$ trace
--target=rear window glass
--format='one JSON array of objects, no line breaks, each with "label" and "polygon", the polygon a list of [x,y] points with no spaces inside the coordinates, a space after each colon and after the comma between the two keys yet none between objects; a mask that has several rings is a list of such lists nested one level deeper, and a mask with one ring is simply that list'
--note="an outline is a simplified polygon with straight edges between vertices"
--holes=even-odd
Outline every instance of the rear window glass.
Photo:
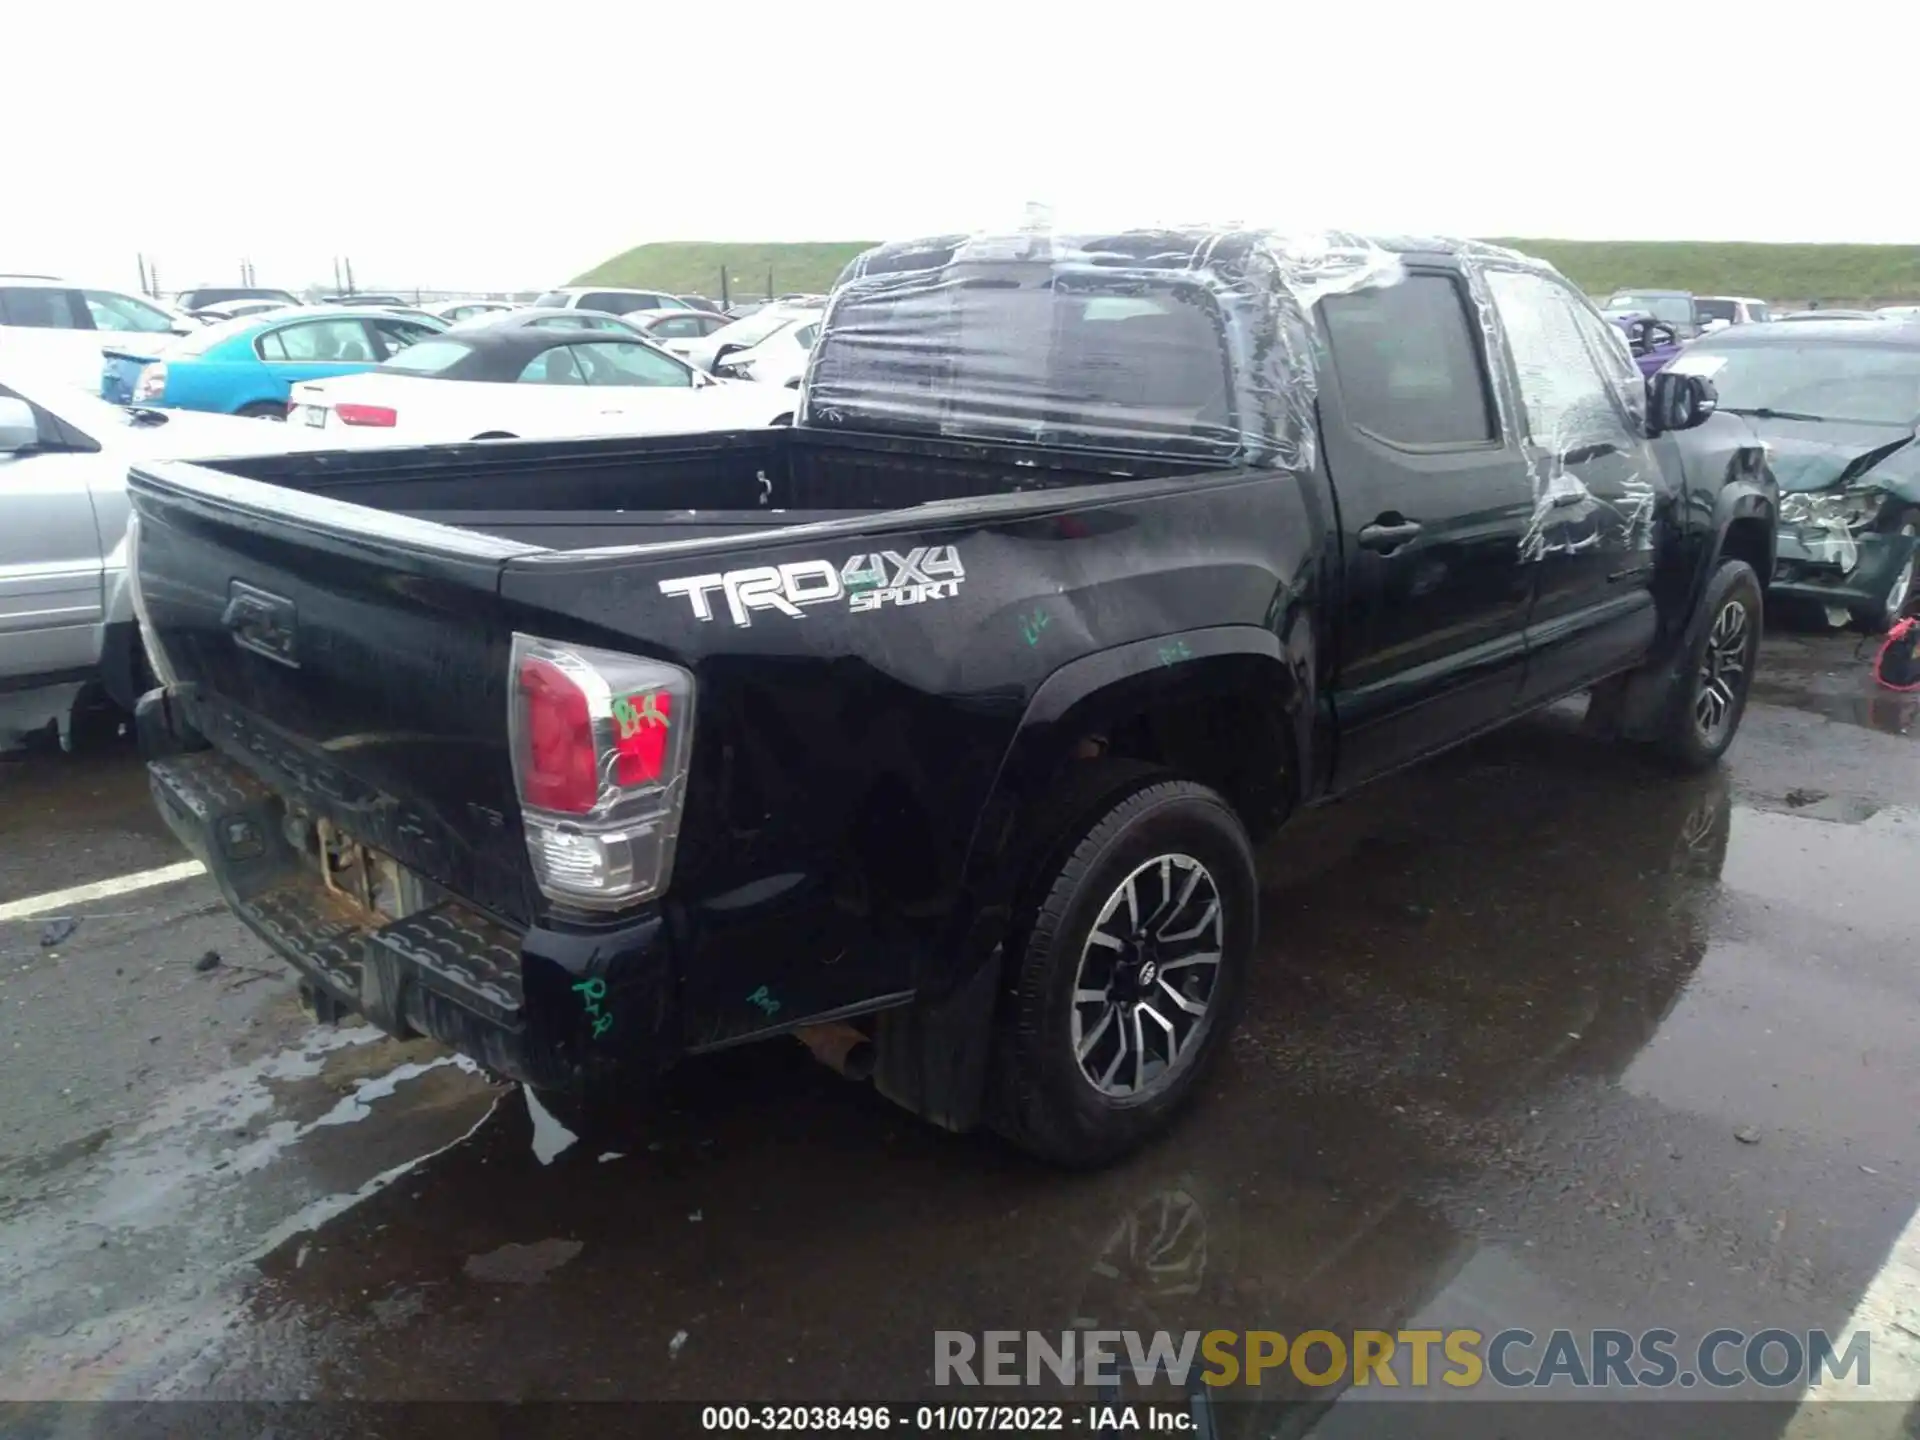
[{"label": "rear window glass", "polygon": [[1088,448],[1174,447],[1209,454],[1240,449],[1233,410],[1223,317],[1211,291],[1191,281],[1062,270],[1018,263],[961,266],[880,280],[843,291],[816,354],[808,406],[815,423],[903,427],[919,432],[1006,437]]},{"label": "rear window glass", "polygon": [[383,372],[397,372],[419,374],[440,374],[474,353],[471,346],[457,341],[442,339],[432,339],[413,344],[376,368]]},{"label": "rear window glass", "polygon": [[579,302],[579,308],[601,311],[617,315],[629,313],[636,310],[652,310],[660,307],[661,302],[658,296],[621,292],[592,292],[582,296]]}]

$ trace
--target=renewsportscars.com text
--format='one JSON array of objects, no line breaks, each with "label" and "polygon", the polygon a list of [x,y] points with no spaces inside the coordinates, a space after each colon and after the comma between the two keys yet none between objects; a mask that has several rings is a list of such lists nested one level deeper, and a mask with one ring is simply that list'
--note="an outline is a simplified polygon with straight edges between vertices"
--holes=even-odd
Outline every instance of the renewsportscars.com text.
[{"label": "renewsportscars.com text", "polygon": [[1141,1386],[1162,1382],[1185,1389],[1193,1378],[1214,1387],[1293,1383],[1310,1387],[1359,1386],[1466,1389],[1488,1383],[1503,1388],[1728,1388],[1750,1384],[1773,1389],[1845,1379],[1862,1388],[1871,1385],[1871,1335],[1857,1330],[1836,1340],[1823,1331],[1715,1329],[1686,1345],[1673,1330],[1558,1329],[1541,1334],[1515,1327],[1490,1334],[1471,1329],[1284,1333],[1276,1331],[1149,1332],[1112,1330],[935,1332],[934,1379],[942,1386],[1105,1385],[1130,1377]]}]

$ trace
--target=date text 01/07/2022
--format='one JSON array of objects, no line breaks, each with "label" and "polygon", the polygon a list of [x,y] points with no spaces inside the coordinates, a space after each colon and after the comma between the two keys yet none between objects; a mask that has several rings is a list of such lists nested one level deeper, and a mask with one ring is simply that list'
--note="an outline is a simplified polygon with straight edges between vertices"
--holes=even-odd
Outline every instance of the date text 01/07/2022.
[{"label": "date text 01/07/2022", "polygon": [[1194,1417],[1184,1405],[1102,1404],[1085,1406],[1043,1405],[941,1405],[839,1405],[705,1406],[701,1412],[701,1430],[717,1432],[791,1432],[852,1431],[920,1433],[963,1432],[1025,1434],[1075,1431],[1093,1436],[1129,1431],[1175,1433],[1194,1430]]}]

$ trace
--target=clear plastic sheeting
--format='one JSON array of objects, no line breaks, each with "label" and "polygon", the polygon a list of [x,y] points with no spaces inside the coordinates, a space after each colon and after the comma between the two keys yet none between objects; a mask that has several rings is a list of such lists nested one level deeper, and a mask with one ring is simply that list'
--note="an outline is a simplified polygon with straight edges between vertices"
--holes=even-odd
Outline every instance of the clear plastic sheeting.
[{"label": "clear plastic sheeting", "polygon": [[949,236],[877,247],[851,261],[835,288],[808,376],[799,423],[1108,450],[1179,454],[1231,464],[1309,467],[1315,462],[1316,345],[1311,309],[1325,295],[1397,282],[1403,273],[1399,256],[1366,239],[1341,233],[1289,238],[1270,231],[1182,229],[1067,236],[1037,231],[1006,236]]},{"label": "clear plastic sheeting", "polygon": [[[1496,247],[1478,246],[1464,253],[1472,276],[1491,302],[1518,380],[1518,422],[1531,473],[1533,505],[1520,550],[1529,561],[1553,553],[1579,553],[1621,535],[1627,549],[1651,549],[1656,486],[1631,457],[1644,453],[1638,441],[1644,426],[1644,384],[1621,336],[1543,264]],[[1591,466],[1609,470],[1602,494],[1596,495],[1583,474]]]}]

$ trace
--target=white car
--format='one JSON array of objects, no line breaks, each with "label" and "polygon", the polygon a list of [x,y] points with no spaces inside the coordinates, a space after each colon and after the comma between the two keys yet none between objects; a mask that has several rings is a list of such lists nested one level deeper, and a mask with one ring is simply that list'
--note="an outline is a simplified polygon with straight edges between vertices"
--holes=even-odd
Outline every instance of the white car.
[{"label": "white car", "polygon": [[127,572],[125,474],[130,461],[149,458],[209,458],[306,447],[320,440],[237,417],[186,411],[133,410],[47,380],[30,364],[0,363],[0,750],[53,723],[65,739],[77,699],[94,684],[124,707],[137,698],[141,665]]},{"label": "white car", "polygon": [[421,307],[424,311],[452,325],[511,311],[516,308],[511,302],[477,299],[466,299],[429,304]]},{"label": "white car", "polygon": [[533,302],[536,307],[592,310],[622,316],[636,310],[675,309],[693,308],[676,296],[658,291],[602,287],[564,287],[541,295]]},{"label": "white car", "polygon": [[772,302],[709,333],[702,338],[669,337],[662,341],[666,347],[703,369],[711,371],[719,359],[734,352],[753,348],[798,317],[818,320],[824,311],[822,307],[810,305],[791,306]]},{"label": "white car", "polygon": [[644,340],[608,333],[503,324],[450,332],[415,344],[378,367],[360,373],[298,383],[291,388],[287,426],[324,432],[334,443],[443,443],[487,439],[676,433],[749,428],[791,421],[796,396],[780,386],[718,381]]},{"label": "white car", "polygon": [[102,346],[109,343],[119,350],[152,359],[175,338],[201,328],[193,318],[145,298],[110,289],[75,285],[62,280],[23,276],[0,276],[0,360],[10,372],[98,393],[103,362]]},{"label": "white car", "polygon": [[715,363],[713,374],[723,378],[796,389],[803,379],[810,354],[820,328],[819,312],[792,316],[752,347],[727,353]]},{"label": "white car", "polygon": [[1766,322],[1772,319],[1770,308],[1766,301],[1751,297],[1698,295],[1694,297],[1695,311],[1702,325],[1702,333],[1711,333],[1737,324]]}]

